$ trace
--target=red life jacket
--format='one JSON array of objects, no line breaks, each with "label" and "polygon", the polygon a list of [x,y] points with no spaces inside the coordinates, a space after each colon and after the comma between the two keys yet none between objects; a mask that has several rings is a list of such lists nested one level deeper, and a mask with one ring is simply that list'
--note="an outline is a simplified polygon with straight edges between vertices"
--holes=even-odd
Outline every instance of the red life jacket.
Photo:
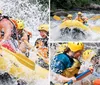
[{"label": "red life jacket", "polygon": [[15,51],[11,46],[10,44],[3,44],[2,46],[13,52],[15,52]]}]

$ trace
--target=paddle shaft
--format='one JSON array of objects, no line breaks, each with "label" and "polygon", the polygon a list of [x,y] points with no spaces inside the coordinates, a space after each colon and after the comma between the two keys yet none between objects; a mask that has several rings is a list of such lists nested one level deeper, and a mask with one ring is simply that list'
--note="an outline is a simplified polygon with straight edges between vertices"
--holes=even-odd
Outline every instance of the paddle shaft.
[{"label": "paddle shaft", "polygon": [[[88,70],[87,70],[84,72],[78,75],[76,78],[77,79],[81,78],[81,77],[90,72],[89,68]],[[73,80],[71,80],[65,84],[63,85],[69,85],[73,83]]]},{"label": "paddle shaft", "polygon": [[4,47],[2,47],[2,49],[9,53],[15,57],[16,57],[16,58],[19,62],[32,70],[36,69],[35,68],[35,63],[26,57],[26,55],[24,58],[22,54],[18,55],[17,53],[14,53]]},{"label": "paddle shaft", "polygon": [[25,40],[24,41],[24,42],[27,46],[33,50],[34,50],[34,47]]}]

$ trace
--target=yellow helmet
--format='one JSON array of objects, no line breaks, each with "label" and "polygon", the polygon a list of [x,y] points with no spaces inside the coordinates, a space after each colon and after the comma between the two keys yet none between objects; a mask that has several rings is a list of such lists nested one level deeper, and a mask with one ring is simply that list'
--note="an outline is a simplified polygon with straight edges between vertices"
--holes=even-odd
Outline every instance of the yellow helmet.
[{"label": "yellow helmet", "polygon": [[78,15],[82,15],[82,12],[78,12]]},{"label": "yellow helmet", "polygon": [[0,12],[1,15],[3,13],[1,9]]},{"label": "yellow helmet", "polygon": [[74,17],[70,14],[69,13],[67,17],[69,18],[71,18]]},{"label": "yellow helmet", "polygon": [[17,20],[17,29],[24,29],[25,25],[24,27],[24,21],[22,20],[17,19],[16,22]]},{"label": "yellow helmet", "polygon": [[61,44],[58,48],[57,52],[60,53],[64,52],[65,48],[66,50],[67,44]]},{"label": "yellow helmet", "polygon": [[38,30],[40,31],[45,30],[43,31],[49,32],[49,25],[47,24],[43,24],[39,26]]},{"label": "yellow helmet", "polygon": [[89,49],[85,51],[84,51],[82,56],[83,60],[92,60],[90,59],[96,55],[96,54],[93,50]]},{"label": "yellow helmet", "polygon": [[84,49],[84,44],[81,42],[68,42],[68,47],[69,47],[71,51],[75,52],[80,51]]}]

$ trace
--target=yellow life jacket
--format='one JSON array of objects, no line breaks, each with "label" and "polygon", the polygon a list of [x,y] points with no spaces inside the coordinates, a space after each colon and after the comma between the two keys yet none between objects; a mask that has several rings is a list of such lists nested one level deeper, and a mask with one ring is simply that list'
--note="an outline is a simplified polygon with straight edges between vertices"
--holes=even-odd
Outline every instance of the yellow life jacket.
[{"label": "yellow life jacket", "polygon": [[48,51],[49,51],[47,47],[43,48],[39,48],[38,51],[38,56],[40,56],[41,58],[41,56],[45,58],[48,58]]},{"label": "yellow life jacket", "polygon": [[76,19],[82,23],[85,21],[80,17],[76,17],[78,18]]},{"label": "yellow life jacket", "polygon": [[77,75],[80,68],[81,64],[77,59],[73,59],[74,61],[73,65],[72,66],[72,67],[65,69],[63,73],[61,74],[66,77],[70,77],[75,76],[76,73]]}]

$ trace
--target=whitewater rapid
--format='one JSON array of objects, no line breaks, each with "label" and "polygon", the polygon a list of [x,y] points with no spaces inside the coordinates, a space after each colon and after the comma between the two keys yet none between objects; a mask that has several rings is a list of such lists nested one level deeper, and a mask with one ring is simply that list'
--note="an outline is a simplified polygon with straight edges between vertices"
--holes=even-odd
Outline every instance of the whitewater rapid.
[{"label": "whitewater rapid", "polygon": [[[48,24],[49,22],[49,7],[48,3],[45,3],[41,4],[40,5],[39,0],[1,0],[0,3],[0,11],[1,9],[3,11],[3,15],[11,17],[15,19],[20,19],[24,20],[25,26],[26,28],[30,28],[29,29],[32,33],[32,39],[31,37],[30,42],[34,47],[34,43],[37,38],[40,37],[39,34],[38,30],[37,30],[39,26],[39,25],[44,24]],[[2,84],[6,85],[10,84],[8,85],[17,85],[17,83],[16,79],[12,78],[14,77],[10,78],[10,77],[7,79],[4,78],[3,81],[1,78],[0,83],[0,85]],[[35,81],[35,80],[32,81],[28,84],[26,85],[45,85],[43,84],[49,85],[48,82],[49,82],[48,79],[48,78],[43,80],[41,79]],[[32,56],[31,54],[30,58],[32,59],[32,57],[36,57],[36,55],[34,54],[36,53],[33,53],[35,56]],[[1,74],[4,75],[4,74],[5,73]],[[22,84],[24,85],[24,83]]]},{"label": "whitewater rapid", "polygon": [[[85,31],[81,30],[85,35],[85,37],[80,34],[82,33],[77,33],[76,36],[76,38],[74,38],[73,29],[71,31],[67,33],[64,33],[62,36],[60,29],[60,25],[62,22],[63,21],[58,21],[53,19],[53,17],[51,17],[51,22],[50,23],[51,27],[50,32],[51,33],[50,38],[51,41],[81,41],[79,40],[84,41],[99,41],[100,39],[100,33],[97,33],[91,30]],[[92,12],[87,11],[89,12],[84,12],[83,15],[88,18],[88,24],[92,26],[100,26],[100,19],[94,20],[89,19],[94,16],[98,16],[99,15],[100,17],[100,14],[98,13],[96,14]],[[77,13],[75,10],[73,13],[72,11],[73,17],[74,20],[77,15]],[[63,19],[67,16],[59,16]]]}]

